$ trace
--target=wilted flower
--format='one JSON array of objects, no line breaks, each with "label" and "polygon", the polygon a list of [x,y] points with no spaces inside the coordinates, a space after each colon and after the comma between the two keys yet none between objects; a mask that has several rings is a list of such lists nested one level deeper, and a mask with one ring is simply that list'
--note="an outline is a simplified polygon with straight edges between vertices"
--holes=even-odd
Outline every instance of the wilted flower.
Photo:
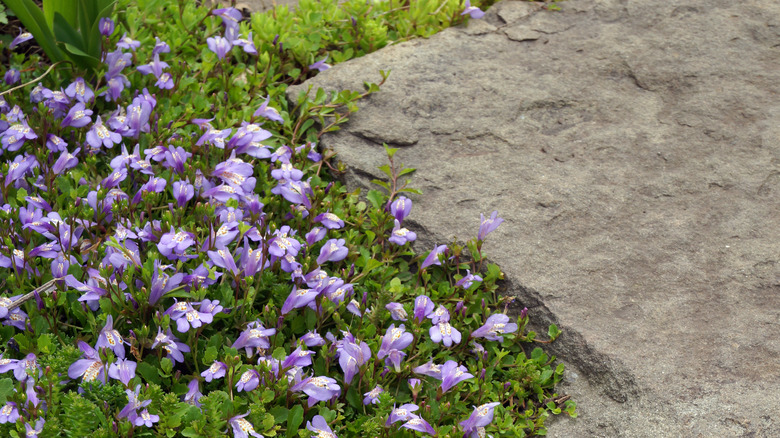
[{"label": "wilted flower", "polygon": [[442,376],[441,366],[433,363],[434,362],[430,361],[423,365],[413,368],[412,371],[417,374],[424,375],[435,378],[441,380]]},{"label": "wilted flower", "polygon": [[392,320],[397,320],[406,321],[408,315],[402,304],[395,302],[391,302],[384,307],[390,312]]}]

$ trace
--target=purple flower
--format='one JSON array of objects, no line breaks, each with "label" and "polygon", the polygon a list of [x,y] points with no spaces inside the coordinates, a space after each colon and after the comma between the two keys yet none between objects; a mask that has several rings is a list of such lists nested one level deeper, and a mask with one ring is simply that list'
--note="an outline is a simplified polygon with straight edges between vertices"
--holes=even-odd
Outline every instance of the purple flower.
[{"label": "purple flower", "polygon": [[208,369],[201,373],[201,375],[205,380],[206,382],[210,382],[214,379],[220,378],[226,376],[227,366],[225,363],[219,361],[215,361]]},{"label": "purple flower", "polygon": [[327,229],[322,227],[314,227],[305,235],[307,246],[311,246],[315,243],[320,241],[325,237],[327,233]]},{"label": "purple flower", "polygon": [[295,256],[297,255],[300,249],[300,243],[292,237],[294,233],[289,226],[285,225],[275,231],[273,236],[269,241],[269,247],[268,252],[273,255],[279,257],[283,257],[287,254]]},{"label": "purple flower", "polygon": [[324,61],[328,60],[328,56],[325,57],[325,58],[310,65],[308,67],[309,70],[313,70],[324,71],[332,67]]},{"label": "purple flower", "polygon": [[390,238],[387,240],[393,243],[399,245],[403,245],[410,242],[416,240],[416,233],[410,231],[406,228],[402,228],[400,222],[395,218],[395,225]]},{"label": "purple flower", "polygon": [[153,109],[151,104],[145,100],[136,97],[131,105],[128,106],[127,110],[126,123],[128,128],[126,132],[123,133],[124,136],[137,138],[141,132],[149,132],[150,128],[149,123],[148,124]]},{"label": "purple flower", "polygon": [[281,364],[281,369],[287,369],[298,368],[308,366],[312,364],[311,356],[315,354],[313,351],[304,350],[299,346],[291,353],[284,360]]},{"label": "purple flower", "polygon": [[47,137],[46,147],[52,152],[62,152],[67,150],[67,143],[61,138],[53,134],[48,134]]},{"label": "purple flower", "polygon": [[144,409],[141,414],[136,417],[134,423],[135,426],[139,427],[143,425],[150,428],[153,427],[153,423],[159,422],[159,416],[155,415],[149,414],[148,410]]},{"label": "purple flower", "polygon": [[17,404],[13,402],[7,402],[0,411],[0,423],[15,423],[19,418],[19,414]]},{"label": "purple flower", "polygon": [[119,144],[122,140],[122,136],[115,132],[111,131],[103,124],[100,116],[98,116],[96,121],[87,133],[86,138],[88,144],[97,150],[102,146],[108,148],[112,148],[115,144]]},{"label": "purple flower", "polygon": [[158,327],[158,333],[151,348],[154,349],[157,345],[161,345],[168,355],[165,356],[175,362],[179,362],[183,363],[184,361],[183,352],[190,352],[190,347],[185,344],[177,341],[178,340],[173,334],[170,328],[167,329],[167,333],[163,333],[161,327]]},{"label": "purple flower", "polygon": [[479,8],[471,5],[469,0],[465,0],[465,8],[461,15],[464,15],[468,14],[472,19],[479,19],[483,17],[485,13]]},{"label": "purple flower", "polygon": [[180,174],[184,174],[184,163],[193,155],[181,147],[168,147],[164,153],[165,166],[171,168],[175,171]]},{"label": "purple flower", "polygon": [[386,423],[386,427],[399,421],[407,421],[417,416],[411,413],[416,411],[420,408],[414,404],[405,404],[397,408],[394,408],[391,412]]},{"label": "purple flower", "polygon": [[445,346],[450,347],[454,344],[460,343],[461,339],[461,333],[450,325],[448,321],[442,321],[430,328],[429,333],[432,341],[436,343],[442,342]]},{"label": "purple flower", "polygon": [[21,76],[19,70],[14,68],[9,68],[6,72],[4,76],[4,82],[9,86],[14,84],[19,81]]},{"label": "purple flower", "polygon": [[294,309],[301,308],[313,303],[320,292],[315,289],[297,289],[297,286],[293,286],[292,290],[282,307],[280,314],[285,315]]},{"label": "purple flower", "polygon": [[415,299],[414,312],[414,316],[420,323],[434,311],[435,305],[429,297],[425,295],[421,295]]},{"label": "purple flower", "polygon": [[135,376],[137,363],[126,359],[118,359],[117,361],[109,366],[108,376],[116,380],[121,381],[126,387]]},{"label": "purple flower", "polygon": [[412,371],[417,374],[424,375],[435,378],[441,380],[442,372],[442,366],[435,364],[431,361],[423,365],[413,368]]},{"label": "purple flower", "polygon": [[228,249],[219,249],[215,251],[208,251],[207,253],[213,265],[226,269],[237,276],[240,271],[236,264],[232,254]]},{"label": "purple flower", "polygon": [[172,188],[173,192],[173,195],[176,200],[179,207],[182,207],[189,201],[194,197],[194,186],[190,184],[188,179],[184,181],[175,181]]},{"label": "purple flower", "polygon": [[464,366],[460,366],[454,361],[449,360],[441,368],[441,376],[442,381],[441,388],[443,392],[446,392],[453,387],[462,381],[474,378],[472,374],[468,373],[468,369]]},{"label": "purple flower", "polygon": [[220,60],[224,59],[227,54],[232,48],[232,43],[227,39],[218,35],[217,37],[211,37],[207,38],[207,45],[210,50],[215,53]]},{"label": "purple flower", "polygon": [[78,77],[63,91],[68,97],[73,98],[80,102],[86,103],[91,101],[94,97],[94,93],[90,87],[86,84],[83,78]]},{"label": "purple flower", "polygon": [[153,274],[151,280],[152,281],[149,299],[149,304],[154,305],[167,293],[178,286],[181,282],[183,278],[183,273],[177,273],[171,276],[164,272],[159,261],[155,261]]},{"label": "purple flower", "polygon": [[250,435],[257,438],[263,438],[263,436],[258,433],[254,430],[254,426],[248,421],[243,418],[247,416],[249,412],[245,413],[245,414],[233,417],[228,421],[231,426],[234,434],[234,438],[248,438]]},{"label": "purple flower", "polygon": [[128,398],[128,402],[118,414],[118,418],[128,418],[129,422],[134,422],[137,416],[138,416],[136,411],[141,408],[144,408],[150,404],[151,404],[151,400],[139,401],[141,386],[139,383],[134,390],[136,391],[125,390]]},{"label": "purple flower", "polygon": [[387,304],[385,307],[389,312],[390,310],[391,318],[394,320],[406,321],[408,316],[407,313],[402,304],[395,302]]},{"label": "purple flower", "polygon": [[248,357],[252,357],[254,348],[265,349],[270,348],[270,342],[269,337],[276,334],[276,329],[272,328],[268,329],[264,328],[258,320],[248,324],[247,330],[243,331],[235,342],[233,343],[232,348],[240,349],[245,347]]},{"label": "purple flower", "polygon": [[113,329],[113,315],[108,315],[104,326],[100,332],[95,347],[96,349],[105,348],[111,349],[118,358],[125,358],[125,351],[122,337],[117,330]]},{"label": "purple flower", "polygon": [[184,397],[184,402],[190,404],[200,407],[202,404],[198,401],[203,395],[199,390],[199,383],[197,379],[192,379],[188,385],[188,391]]},{"label": "purple flower", "polygon": [[345,375],[344,382],[350,383],[359,370],[359,367],[363,366],[371,357],[371,351],[368,345],[364,342],[357,344],[350,333],[337,347],[339,363]]},{"label": "purple flower", "polygon": [[390,206],[390,210],[391,214],[395,217],[395,219],[401,222],[409,215],[412,207],[412,201],[404,196],[399,196]]},{"label": "purple flower", "polygon": [[379,395],[384,391],[378,384],[374,389],[364,394],[365,397],[363,401],[363,405],[375,404],[379,404]]},{"label": "purple flower", "polygon": [[402,350],[408,347],[414,340],[414,335],[406,331],[404,326],[402,323],[398,328],[391,324],[383,338],[381,345],[377,354],[377,358],[381,359],[388,355],[391,350]]},{"label": "purple flower", "polygon": [[78,341],[79,348],[83,353],[83,358],[78,360],[71,365],[68,370],[68,376],[73,380],[83,375],[83,382],[90,382],[95,380],[99,380],[104,383],[106,380],[104,370],[104,365],[100,359],[98,352],[83,341]]},{"label": "purple flower", "polygon": [[134,40],[132,38],[128,37],[126,32],[120,39],[116,46],[123,49],[135,51],[136,49],[140,47],[140,41]]},{"label": "purple flower", "polygon": [[428,255],[422,264],[420,269],[424,269],[432,265],[437,265],[441,266],[441,262],[439,259],[439,255],[443,253],[447,249],[447,245],[439,245],[434,248]]},{"label": "purple flower", "polygon": [[316,332],[310,331],[300,338],[303,343],[308,347],[321,346],[325,344],[325,340]]},{"label": "purple flower", "polygon": [[482,278],[478,275],[471,274],[469,269],[467,271],[467,275],[465,276],[456,283],[455,286],[462,286],[465,290],[472,286],[472,282],[482,282]]},{"label": "purple flower", "polygon": [[254,369],[250,369],[242,374],[240,378],[236,384],[237,392],[246,391],[250,391],[258,387],[260,382],[260,376],[258,372]]},{"label": "purple flower", "polygon": [[202,313],[194,309],[190,303],[184,302],[177,302],[165,311],[166,314],[170,315],[172,321],[176,322],[178,332],[183,333],[187,332],[191,327],[196,328],[200,327],[204,324],[208,324],[213,322],[213,315],[210,313]]},{"label": "purple flower", "polygon": [[196,243],[192,233],[183,231],[175,232],[172,226],[169,232],[162,235],[159,242],[157,244],[157,248],[160,253],[171,260],[187,258],[184,255],[187,249]]},{"label": "purple flower", "polygon": [[325,212],[320,214],[314,218],[314,222],[320,222],[325,228],[330,229],[339,229],[345,226],[344,221],[334,214],[329,212]]},{"label": "purple flower", "polygon": [[245,39],[239,38],[232,41],[232,45],[242,47],[245,52],[250,54],[257,55],[257,52],[253,42],[252,33],[251,31]]},{"label": "purple flower", "polygon": [[486,219],[483,214],[480,214],[481,221],[477,237],[479,241],[484,241],[487,235],[496,229],[505,220],[497,217],[498,211],[493,211],[490,217]]},{"label": "purple flower", "polygon": [[79,153],[80,149],[81,148],[77,148],[72,154],[65,150],[64,149],[52,167],[52,170],[55,175],[60,175],[63,171],[68,170],[74,167],[78,164],[78,160],[74,155]]},{"label": "purple flower", "polygon": [[125,53],[120,50],[115,51],[107,54],[105,62],[108,66],[108,70],[106,74],[106,78],[109,79],[117,77],[125,67],[131,64],[132,60],[132,55],[129,53]]},{"label": "purple flower", "polygon": [[436,435],[436,432],[430,424],[419,416],[415,416],[400,426],[402,427],[421,432],[434,436]]},{"label": "purple flower", "polygon": [[21,32],[18,36],[13,39],[9,45],[9,49],[13,49],[14,48],[18,45],[25,42],[30,40],[34,38],[33,37],[31,33],[27,32]]},{"label": "purple flower", "polygon": [[298,392],[302,391],[309,396],[308,403],[309,407],[313,406],[320,401],[326,401],[340,394],[341,389],[336,380],[329,377],[321,376],[316,377],[308,377],[289,389],[293,392]]},{"label": "purple flower", "polygon": [[445,308],[443,306],[439,305],[437,309],[433,312],[428,315],[433,325],[439,324],[441,322],[445,322],[450,320],[450,316],[449,311]]},{"label": "purple flower", "polygon": [[159,37],[155,37],[156,43],[153,49],[153,54],[166,53],[170,53],[171,50],[169,45],[165,42],[160,40]]},{"label": "purple flower", "polygon": [[487,426],[492,422],[494,414],[494,408],[501,404],[497,402],[492,402],[475,407],[474,410],[468,419],[459,423],[463,430],[467,434],[471,434],[471,436],[479,436],[478,431],[479,428],[483,428]]},{"label": "purple flower", "polygon": [[24,436],[27,438],[38,438],[38,434],[42,433],[45,422],[45,418],[37,418],[34,428],[29,422],[25,424],[26,432]]},{"label": "purple flower", "polygon": [[86,109],[84,103],[78,102],[70,109],[61,123],[61,127],[69,127],[80,128],[85,126],[91,122],[90,116],[93,114],[93,110]]},{"label": "purple flower", "polygon": [[114,32],[115,28],[115,23],[110,17],[104,17],[99,20],[99,30],[102,36],[109,37]]},{"label": "purple flower", "polygon": [[310,431],[315,432],[317,438],[337,438],[330,427],[328,425],[325,419],[320,415],[315,415],[311,422],[307,422],[306,428]]},{"label": "purple flower", "polygon": [[278,122],[283,124],[283,120],[279,112],[275,109],[271,107],[267,107],[270,100],[270,96],[268,96],[264,103],[254,112],[253,117],[257,117],[260,116],[270,120]]},{"label": "purple flower", "polygon": [[242,20],[243,17],[240,11],[232,7],[214,9],[211,13],[222,18],[222,22],[225,28],[225,35],[231,39],[232,39],[239,33],[239,26],[238,22]]},{"label": "purple flower", "polygon": [[471,333],[471,337],[476,338],[485,338],[489,340],[503,342],[503,338],[502,334],[507,333],[512,333],[518,330],[518,325],[515,323],[509,323],[510,319],[507,315],[500,314],[494,314],[489,317],[483,326]]},{"label": "purple flower", "polygon": [[337,262],[346,258],[348,254],[348,250],[345,246],[345,239],[330,239],[325,243],[321,249],[319,257],[317,258],[317,262],[320,266],[327,261]]}]

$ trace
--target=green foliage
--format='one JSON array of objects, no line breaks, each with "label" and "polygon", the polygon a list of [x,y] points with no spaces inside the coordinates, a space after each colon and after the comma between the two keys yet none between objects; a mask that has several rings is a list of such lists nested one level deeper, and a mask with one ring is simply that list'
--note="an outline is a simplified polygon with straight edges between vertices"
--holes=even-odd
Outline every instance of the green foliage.
[{"label": "green foliage", "polygon": [[8,7],[18,17],[25,27],[33,36],[52,62],[70,61],[79,69],[93,71],[99,64],[103,38],[99,30],[99,20],[110,15],[116,0],[44,0],[42,10],[31,0],[4,0]]},{"label": "green foliage", "polygon": [[[19,150],[37,158],[42,184],[29,174],[22,184],[4,184],[0,191],[9,211],[0,209],[0,228],[9,231],[0,248],[1,255],[17,250],[28,253],[46,240],[26,228],[14,217],[32,196],[42,196],[67,222],[86,224],[79,240],[67,253],[77,260],[66,273],[81,282],[99,278],[105,291],[92,308],[79,299],[83,291],[58,282],[56,291],[21,305],[30,317],[25,330],[0,325],[3,358],[21,359],[35,353],[41,373],[29,373],[47,410],[29,408],[25,418],[46,417],[45,436],[80,437],[215,437],[233,434],[229,420],[241,415],[258,433],[270,437],[309,437],[305,424],[320,414],[339,436],[417,436],[415,431],[384,425],[394,405],[425,402],[421,413],[443,437],[463,435],[458,425],[478,406],[493,401],[500,403],[488,432],[496,437],[544,434],[549,415],[576,415],[574,402],[554,392],[563,375],[563,366],[534,345],[553,341],[561,332],[551,325],[546,341],[527,331],[528,315],[510,316],[519,329],[497,341],[469,337],[493,315],[506,312],[510,299],[500,296],[501,269],[485,260],[481,241],[451,242],[437,264],[422,268],[426,254],[417,255],[409,246],[390,242],[395,222],[387,207],[400,196],[420,193],[409,185],[414,170],[398,162],[395,149],[385,146],[389,163],[379,168],[387,178],[375,181],[378,190],[350,192],[334,178],[340,172],[331,152],[315,148],[323,134],[337,130],[357,108],[356,101],[377,91],[390,72],[378,72],[376,84],[365,84],[364,90],[332,92],[309,89],[292,102],[285,100],[286,88],[318,73],[309,66],[325,58],[336,64],[412,37],[425,37],[464,20],[459,1],[379,2],[302,0],[297,9],[277,8],[240,23],[241,37],[251,36],[259,55],[253,56],[236,47],[222,60],[207,48],[207,39],[222,34],[221,19],[190,0],[118,0],[118,30],[108,42],[111,48],[122,33],[142,43],[133,54],[134,67],[152,62],[155,37],[170,44],[173,53],[163,53],[176,88],[158,90],[155,77],[126,69],[130,89],[109,103],[102,96],[89,104],[96,117],[128,106],[145,88],[153,93],[157,104],[148,130],[122,143],[129,151],[137,143],[142,154],[159,145],[184,148],[193,155],[181,173],[155,162],[151,164],[155,175],[169,183],[161,193],[143,193],[137,202],[117,198],[107,210],[99,207],[111,197],[102,184],[119,149],[87,151],[85,129],[65,128],[44,103],[29,103],[33,84],[3,95],[11,105],[20,105],[39,137]],[[241,237],[260,232],[264,243],[250,243],[268,259],[268,242],[283,225],[299,232],[288,237],[305,247],[296,259],[303,274],[321,267],[353,287],[355,294],[341,301],[321,298],[308,305],[281,312],[293,286],[302,290],[307,284],[281,268],[279,259],[252,276],[210,265],[204,245],[221,225],[216,218],[224,210],[245,208],[237,198],[218,203],[197,198],[180,206],[169,188],[173,182],[196,181],[196,170],[207,176],[230,157],[230,150],[197,143],[204,131],[191,120],[208,118],[214,129],[237,129],[245,122],[264,123],[252,113],[267,99],[284,122],[265,122],[261,128],[271,135],[261,145],[280,154],[290,145],[289,160],[311,186],[307,210],[271,192],[278,182],[270,173],[282,169],[281,162],[243,156],[251,164],[262,215],[246,213],[236,227]],[[431,340],[431,321],[408,318],[403,324],[414,339],[398,369],[375,356],[391,323],[399,327],[384,306],[398,302],[412,316],[415,298],[422,294],[451,311],[451,322],[464,339],[448,348]],[[94,347],[109,316],[126,344],[126,359],[137,364],[134,377],[125,385],[115,379],[66,378],[73,364],[88,357],[78,342]],[[311,330],[341,339],[345,331],[367,345],[374,355],[348,383],[332,345],[304,348],[299,340]],[[74,34],[56,23],[68,22],[74,30],[91,19],[45,9],[28,12],[41,33],[49,29],[54,42],[35,40],[59,49],[62,56],[81,56],[56,38]],[[168,308],[180,302],[197,303],[217,299],[226,311],[215,314],[211,322],[181,333]],[[2,284],[15,296],[54,279],[48,259],[27,259],[31,273],[0,270]],[[51,89],[65,88],[79,71],[59,68],[43,79],[40,58],[11,54],[11,64],[22,71],[23,82],[36,78]],[[149,299],[159,272],[189,273],[204,263],[213,285],[198,287],[175,286],[153,304]],[[45,146],[45,131],[83,147],[77,167],[55,177],[47,172],[56,158]],[[104,260],[112,253],[128,258],[135,255],[117,235],[119,217],[126,228],[138,231],[152,222],[154,239],[139,246],[138,261],[118,270]],[[452,359],[475,376],[442,393],[439,380],[412,371],[431,360],[439,365]],[[308,375],[333,377],[343,390],[337,397],[308,406],[308,394],[291,388]],[[192,233],[200,248],[177,260],[167,259],[156,244],[170,228]],[[119,414],[136,387],[150,414],[160,416],[152,428],[132,424]],[[276,330],[266,347],[250,352],[232,345],[256,321]],[[272,369],[299,347],[315,353],[303,376]],[[324,212],[345,220],[344,228],[326,230],[322,241],[307,242],[305,232],[320,224],[313,219]],[[22,405],[29,400],[24,383],[0,377],[0,400]],[[328,239],[343,239],[349,254],[342,260],[318,263],[316,259]],[[159,335],[171,331],[188,348],[181,363],[160,347]],[[246,371],[256,371],[264,382],[252,391],[238,391],[237,382]],[[131,198],[147,178],[133,171],[121,186]],[[208,381],[201,374],[218,360],[226,365],[226,376]],[[24,435],[22,423],[0,425],[0,436]],[[104,375],[117,359],[110,349],[99,349]],[[375,404],[363,405],[363,396],[378,385],[385,389]],[[238,264],[247,239],[237,239],[228,246]],[[483,278],[465,289],[457,283],[468,271]],[[203,395],[195,407],[187,384],[192,381]],[[98,95],[108,89],[103,80],[88,81]],[[412,390],[407,383],[410,378],[422,379],[422,389]],[[107,67],[97,62],[93,77],[105,76]],[[4,154],[0,172],[6,176],[10,167]],[[308,158],[321,151],[323,160]]]}]

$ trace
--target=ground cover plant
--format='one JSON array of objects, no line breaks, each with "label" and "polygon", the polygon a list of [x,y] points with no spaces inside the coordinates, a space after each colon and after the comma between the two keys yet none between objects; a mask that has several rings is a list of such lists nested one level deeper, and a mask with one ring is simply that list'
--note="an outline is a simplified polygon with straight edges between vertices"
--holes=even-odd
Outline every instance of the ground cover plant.
[{"label": "ground cover plant", "polygon": [[[3,54],[8,59],[0,108],[0,293],[0,436],[132,437],[297,436],[519,436],[545,433],[545,420],[553,414],[575,415],[575,404],[553,392],[564,370],[537,345],[526,310],[510,313],[511,300],[500,295],[501,270],[485,259],[482,245],[503,220],[494,213],[475,221],[475,236],[465,244],[449,242],[418,256],[409,247],[417,236],[403,224],[412,212],[412,190],[405,179],[414,171],[395,162],[395,150],[388,148],[387,178],[367,193],[350,192],[331,177],[331,154],[316,147],[320,136],[344,123],[360,97],[378,90],[386,73],[364,89],[331,95],[315,90],[291,104],[284,99],[285,88],[337,63],[413,36],[427,36],[444,27],[482,16],[479,7],[456,2],[301,2],[295,13],[282,8],[247,18],[234,8],[206,9],[188,1],[119,1],[123,19],[101,19],[101,59],[99,65],[80,65],[78,60],[48,61],[27,48],[32,37],[21,30]],[[551,325],[547,337],[554,340],[559,330]]]}]

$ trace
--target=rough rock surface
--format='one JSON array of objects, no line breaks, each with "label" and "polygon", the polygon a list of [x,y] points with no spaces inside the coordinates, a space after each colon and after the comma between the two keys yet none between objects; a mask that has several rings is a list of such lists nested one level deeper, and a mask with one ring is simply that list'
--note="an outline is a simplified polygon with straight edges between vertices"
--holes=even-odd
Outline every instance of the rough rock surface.
[{"label": "rough rock surface", "polygon": [[349,169],[345,177],[351,187],[367,187],[385,161],[382,141],[400,148],[398,160],[417,169],[412,184],[422,190],[410,218],[419,238],[417,251],[427,251],[435,244],[475,236],[480,214],[498,210],[506,222],[487,240],[486,251],[507,275],[510,290],[541,324],[555,321],[565,330],[553,351],[570,367],[563,390],[577,400],[581,418],[554,420],[549,435],[564,437],[673,437],[780,436],[780,120],[780,3],[775,0],[579,0],[558,3],[564,11],[548,12],[533,3],[506,1],[492,7],[484,18],[426,39],[407,42],[337,66],[289,92],[290,99],[307,86],[360,90],[364,81],[379,82],[379,70],[393,70],[382,91],[368,98],[342,131],[323,137],[322,146],[336,150]]}]

